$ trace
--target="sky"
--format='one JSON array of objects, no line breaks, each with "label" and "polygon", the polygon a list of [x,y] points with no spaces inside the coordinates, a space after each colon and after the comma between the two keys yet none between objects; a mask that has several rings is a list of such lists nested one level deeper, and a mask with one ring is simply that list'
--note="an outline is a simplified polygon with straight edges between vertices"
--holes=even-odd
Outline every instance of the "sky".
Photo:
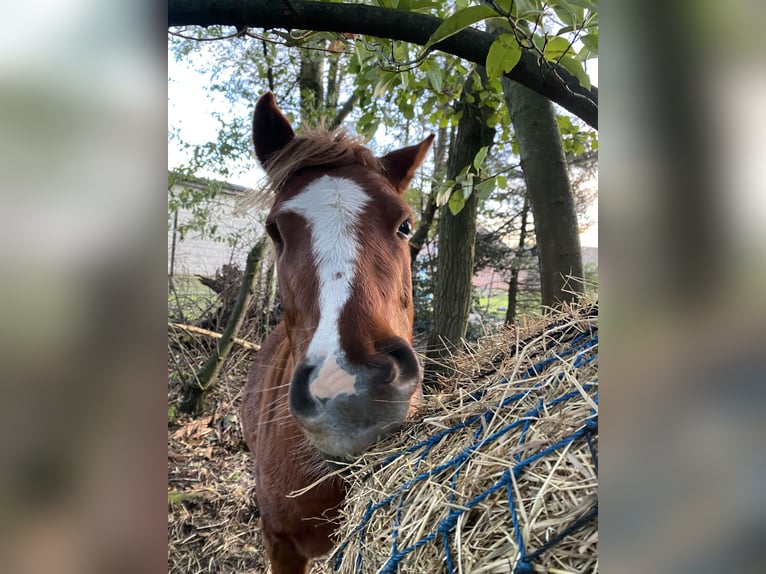
[{"label": "sky", "polygon": [[[218,107],[225,109],[229,105],[220,94],[213,94],[205,89],[209,80],[207,76],[197,71],[188,62],[177,62],[169,51],[168,56],[168,126],[179,130],[184,140],[190,143],[203,143],[216,140],[217,124],[210,111]],[[264,177],[254,158],[249,166],[245,166],[242,173],[232,175],[227,182],[253,188]],[[580,235],[582,246],[598,247],[598,201],[589,209],[588,216],[595,223]],[[168,167],[172,168],[184,163],[184,152],[169,140],[168,145]],[[598,85],[598,60],[590,60],[587,71],[594,85]],[[201,176],[215,177],[214,172],[197,174]],[[247,106],[243,106],[242,114],[250,113]],[[594,180],[593,185],[597,186],[598,182]]]}]

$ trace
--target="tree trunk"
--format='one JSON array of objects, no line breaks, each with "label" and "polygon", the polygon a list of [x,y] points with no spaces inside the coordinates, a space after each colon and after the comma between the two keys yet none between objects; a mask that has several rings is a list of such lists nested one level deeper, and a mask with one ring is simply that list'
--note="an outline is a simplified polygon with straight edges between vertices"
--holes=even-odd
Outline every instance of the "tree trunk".
[{"label": "tree trunk", "polygon": [[521,215],[521,222],[517,249],[511,267],[511,277],[509,282],[508,299],[504,324],[512,324],[515,320],[517,303],[518,285],[518,280],[525,243],[526,237],[526,229],[528,220],[529,202],[528,197],[525,195]]},{"label": "tree trunk", "polygon": [[[270,91],[274,92],[275,90],[274,74],[273,67],[270,65],[267,69],[267,76],[268,86]],[[269,59],[269,55],[268,51],[267,42],[263,39],[261,39],[262,44],[263,56],[265,62],[274,61]]]},{"label": "tree trunk", "polygon": [[[409,42],[423,46],[444,20],[431,15],[366,5],[292,0],[285,2],[269,0],[168,0],[168,27],[226,25],[241,28],[251,27],[269,29],[276,28],[354,33]],[[598,124],[598,91],[596,87],[584,88],[575,77],[562,66],[548,63],[542,67],[534,51],[523,48],[520,62],[505,76],[525,85],[557,103],[595,128]],[[485,63],[489,49],[496,35],[473,28],[467,28],[435,44],[433,48],[481,65]]]},{"label": "tree trunk", "polygon": [[234,309],[221,338],[216,343],[215,349],[202,368],[197,372],[193,381],[188,381],[182,389],[181,411],[195,415],[201,414],[207,407],[208,398],[215,387],[218,376],[244,320],[245,313],[253,297],[253,289],[257,275],[256,272],[263,257],[268,240],[264,237],[252,248],[248,255],[241,285]]},{"label": "tree trunk", "polygon": [[[542,304],[546,307],[553,307],[563,302],[574,300],[583,290],[583,269],[578,222],[559,130],[553,106],[548,100],[518,83],[503,79],[504,94],[516,135],[521,163],[534,220],[541,277]],[[569,281],[568,275],[577,279]]]},{"label": "tree trunk", "polygon": [[438,187],[443,184],[443,177],[446,171],[447,128],[445,127],[438,130],[434,148],[434,169],[428,198],[425,206],[422,210],[420,220],[416,230],[409,242],[410,247],[411,263],[413,274],[416,272],[416,259],[426,240],[430,231],[437,208],[436,201],[436,197],[438,193]]},{"label": "tree trunk", "polygon": [[322,78],[324,59],[323,52],[316,50],[305,49],[300,51],[300,68],[298,81],[300,93],[300,102],[301,120],[305,123],[313,124],[321,117],[324,105],[324,97],[322,83]]},{"label": "tree trunk", "polygon": [[328,58],[329,62],[327,77],[327,84],[325,98],[325,104],[328,109],[333,109],[337,107],[340,90],[340,82],[338,81],[339,65],[339,55],[334,55]]},{"label": "tree trunk", "polygon": [[[465,202],[463,209],[454,216],[446,204],[439,209],[438,236],[438,253],[434,297],[434,317],[428,345],[430,357],[437,358],[450,349],[454,349],[465,335],[472,297],[472,285],[474,250],[478,201],[476,194],[472,194]],[[467,96],[472,92],[472,82],[469,78],[464,86],[461,100],[463,114],[458,124],[457,135],[450,149],[447,170],[447,179],[454,180],[463,167],[470,164],[481,147],[491,145],[496,131],[486,125],[491,109],[482,106],[478,98],[472,103],[467,103]]]}]

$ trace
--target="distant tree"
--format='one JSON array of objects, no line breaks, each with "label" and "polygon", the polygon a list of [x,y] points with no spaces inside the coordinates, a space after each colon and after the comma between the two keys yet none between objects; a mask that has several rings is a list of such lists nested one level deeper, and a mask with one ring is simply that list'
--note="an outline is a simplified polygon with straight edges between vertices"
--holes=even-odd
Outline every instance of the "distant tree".
[{"label": "distant tree", "polygon": [[[456,184],[452,195],[461,198],[462,207],[456,214],[449,203],[440,207],[438,227],[438,255],[434,296],[434,317],[429,339],[429,355],[438,357],[447,348],[456,346],[465,335],[472,296],[472,283],[476,221],[479,198],[478,193],[474,192],[472,180],[467,178]],[[473,95],[474,77],[469,77],[465,84],[460,104],[462,112],[454,139],[450,147],[447,169],[447,178],[456,181],[467,166],[472,166],[477,154],[491,146],[496,130],[488,125],[488,118],[493,110]]]},{"label": "distant tree", "polygon": [[574,200],[568,177],[568,170],[554,111],[549,101],[516,82],[502,81],[516,135],[527,194],[534,218],[541,278],[542,304],[549,308],[574,299],[583,289],[582,279],[583,272],[579,230]]},{"label": "distant tree", "polygon": [[514,323],[516,317],[519,287],[519,279],[522,263],[524,257],[528,231],[527,228],[528,224],[529,206],[528,198],[525,194],[521,216],[521,220],[517,246],[510,265],[510,277],[508,283],[507,305],[506,306],[505,324],[510,324]]}]

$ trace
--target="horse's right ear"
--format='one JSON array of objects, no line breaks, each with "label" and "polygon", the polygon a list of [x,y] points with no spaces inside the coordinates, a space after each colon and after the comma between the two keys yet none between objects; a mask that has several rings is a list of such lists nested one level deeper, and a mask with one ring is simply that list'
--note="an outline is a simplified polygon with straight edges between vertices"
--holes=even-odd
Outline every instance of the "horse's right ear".
[{"label": "horse's right ear", "polygon": [[253,141],[257,158],[262,166],[272,154],[280,150],[294,138],[295,134],[288,120],[278,107],[273,93],[269,91],[260,97],[256,104],[253,119]]}]

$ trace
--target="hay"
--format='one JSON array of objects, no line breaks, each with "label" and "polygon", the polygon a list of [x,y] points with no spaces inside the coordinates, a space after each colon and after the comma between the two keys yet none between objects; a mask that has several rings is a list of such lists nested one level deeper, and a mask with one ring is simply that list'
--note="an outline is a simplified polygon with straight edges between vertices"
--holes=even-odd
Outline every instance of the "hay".
[{"label": "hay", "polygon": [[465,573],[520,572],[580,573],[597,571],[597,374],[598,324],[596,304],[569,308],[543,325],[521,330],[511,330],[480,341],[476,348],[450,360],[457,374],[442,382],[453,387],[446,392],[427,397],[417,421],[383,442],[346,471],[352,486],[347,497],[337,550],[324,565],[326,571],[353,572],[461,572]]}]

